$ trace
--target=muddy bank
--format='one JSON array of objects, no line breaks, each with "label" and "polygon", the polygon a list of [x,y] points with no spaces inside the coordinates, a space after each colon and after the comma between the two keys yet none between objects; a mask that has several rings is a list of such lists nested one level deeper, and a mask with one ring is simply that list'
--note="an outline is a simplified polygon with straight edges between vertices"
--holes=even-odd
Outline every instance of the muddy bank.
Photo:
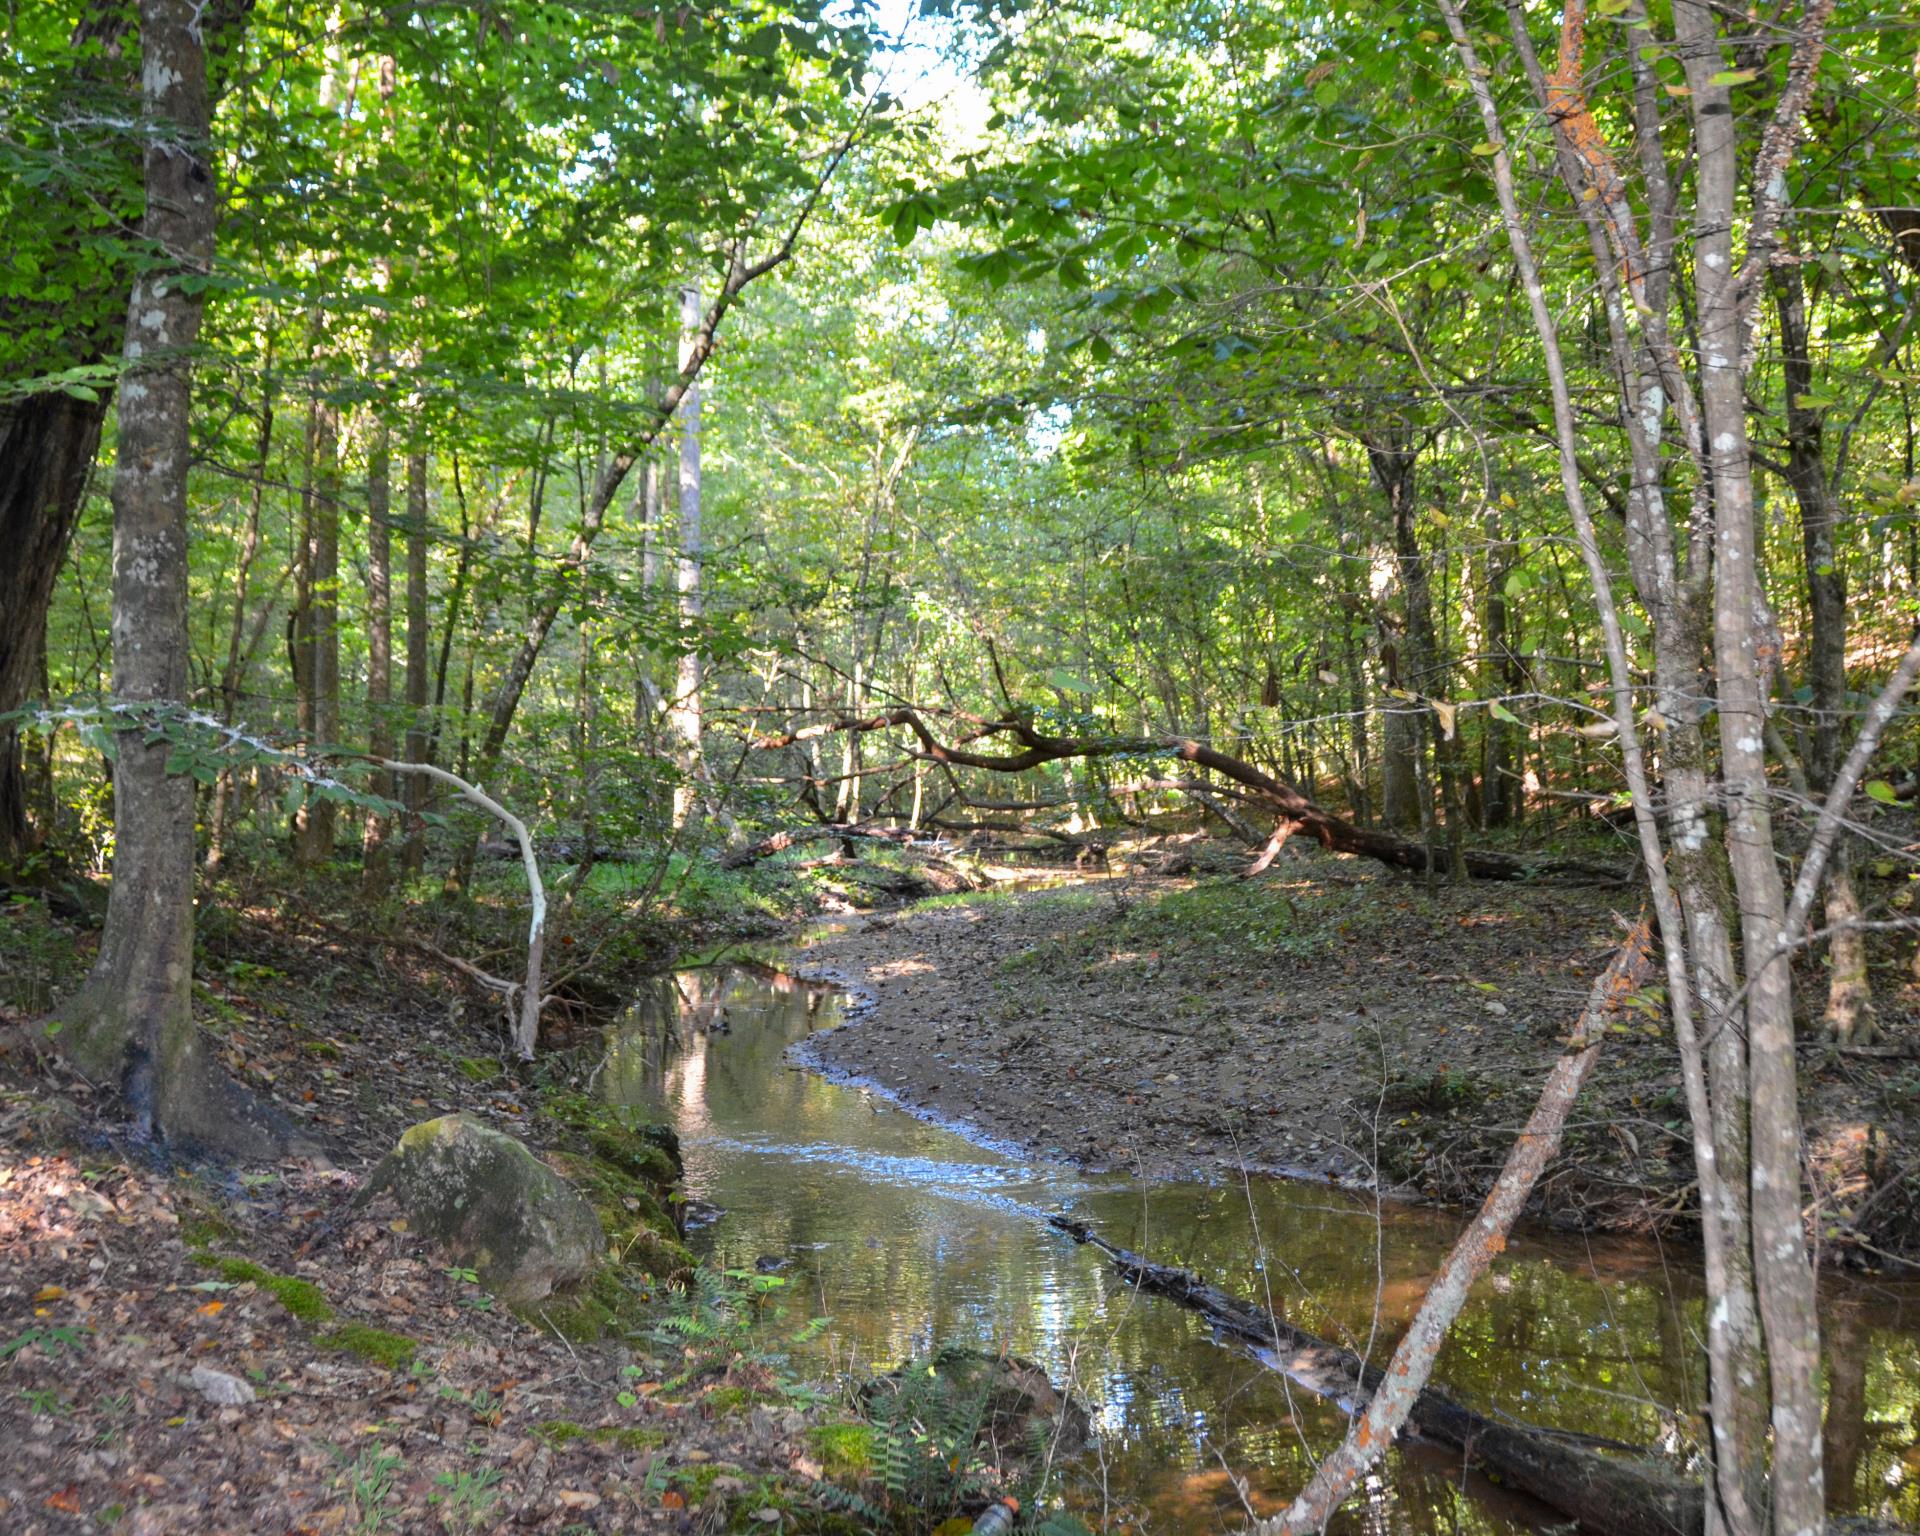
[{"label": "muddy bank", "polygon": [[[849,1027],[818,1038],[810,1052],[826,1071],[870,1080],[900,1102],[1041,1156],[1165,1177],[1269,1170],[1380,1184],[1451,1204],[1479,1202],[1615,935],[1634,894],[1572,887],[1424,885],[1309,851],[1256,882],[1111,879],[1060,890],[963,898],[853,922],[806,945],[802,968],[854,988],[862,1000]],[[1673,1045],[1664,1020],[1653,1011],[1611,1039],[1558,1160],[1536,1195],[1532,1215],[1570,1229],[1654,1230],[1687,1224],[1691,1167]],[[1809,1047],[1803,1059],[1808,1136],[1830,1247],[1904,1258],[1916,1245],[1905,1149],[1915,1145],[1913,1062],[1843,1057]],[[1895,1051],[1916,1040],[1912,997],[1890,992],[1882,1003]]]}]

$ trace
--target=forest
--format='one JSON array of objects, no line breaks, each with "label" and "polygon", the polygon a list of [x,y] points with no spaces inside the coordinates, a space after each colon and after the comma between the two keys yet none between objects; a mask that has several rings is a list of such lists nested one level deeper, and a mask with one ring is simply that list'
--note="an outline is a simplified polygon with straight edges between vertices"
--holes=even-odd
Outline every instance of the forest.
[{"label": "forest", "polygon": [[1920,1529],[1920,17],[1851,0],[730,0],[9,0],[0,22],[0,1242],[0,1529],[69,1532],[1378,1533],[1790,1536]]}]

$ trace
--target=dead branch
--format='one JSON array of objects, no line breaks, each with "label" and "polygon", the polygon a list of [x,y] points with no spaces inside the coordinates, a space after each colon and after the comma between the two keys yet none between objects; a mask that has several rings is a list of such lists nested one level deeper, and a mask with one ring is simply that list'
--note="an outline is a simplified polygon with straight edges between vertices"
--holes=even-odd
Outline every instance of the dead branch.
[{"label": "dead branch", "polygon": [[[1176,758],[1219,776],[1279,821],[1309,835],[1329,850],[1370,858],[1393,867],[1419,872],[1450,873],[1450,852],[1407,842],[1384,832],[1360,828],[1315,804],[1295,787],[1249,763],[1196,740],[1177,736],[1091,737],[1051,736],[1039,730],[1025,710],[977,723],[951,744],[935,737],[923,711],[908,705],[868,717],[845,714],[798,731],[755,738],[753,746],[771,749],[832,732],[868,732],[905,726],[920,743],[919,756],[946,767],[1018,774],[1058,761],[1123,756]],[[1622,870],[1585,861],[1528,859],[1492,851],[1468,850],[1464,856],[1467,872],[1476,878],[1510,880],[1557,874],[1597,881],[1625,880]],[[1015,750],[1000,752],[978,750],[980,743],[1007,737]],[[979,829],[1035,834],[1040,829],[982,824]]]},{"label": "dead branch", "polygon": [[1550,1071],[1533,1114],[1510,1149],[1506,1162],[1474,1221],[1458,1239],[1437,1274],[1360,1417],[1355,1420],[1341,1446],[1321,1462],[1311,1480],[1282,1515],[1253,1526],[1254,1536],[1299,1536],[1322,1529],[1358,1481],[1396,1439],[1415,1410],[1447,1332],[1465,1304],[1472,1285],[1505,1242],[1547,1164],[1558,1152],[1570,1110],[1596,1059],[1608,1025],[1629,1002],[1652,968],[1650,922],[1642,915],[1597,981],[1565,1051]]},{"label": "dead branch", "polygon": [[[540,989],[545,933],[546,895],[533,842],[525,823],[482,790],[447,770],[430,764],[370,757],[377,766],[394,773],[424,776],[449,786],[474,805],[499,819],[514,836],[519,846],[529,888],[531,906],[526,977],[520,992],[519,1015],[513,1043],[521,1061],[533,1060],[541,1011],[547,999]],[[457,968],[472,972],[477,980],[485,976],[448,955],[444,957]],[[483,984],[498,984],[496,978],[484,978]],[[512,991],[508,991],[508,1005],[512,1006]]]}]

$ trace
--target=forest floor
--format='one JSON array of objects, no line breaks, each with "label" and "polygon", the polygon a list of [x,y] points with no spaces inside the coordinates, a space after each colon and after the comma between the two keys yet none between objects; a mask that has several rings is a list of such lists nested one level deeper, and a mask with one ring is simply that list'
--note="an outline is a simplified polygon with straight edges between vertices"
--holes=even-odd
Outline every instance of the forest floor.
[{"label": "forest floor", "polygon": [[[326,1147],[323,1161],[238,1172],[161,1163],[116,1139],[115,1108],[29,1048],[31,1020],[84,970],[98,935],[22,898],[0,906],[0,1285],[0,1529],[23,1536],[73,1532],[176,1533],[797,1530],[818,1514],[819,1479],[848,1471],[849,1413],[836,1388],[818,1394],[747,1344],[747,1330],[780,1281],[708,1282],[658,1299],[657,1326],[620,1343],[570,1344],[507,1312],[413,1233],[386,1196],[357,1212],[349,1204],[366,1171],[409,1124],[458,1110],[495,1123],[542,1152],[571,1140],[549,1107],[573,1088],[579,1053],[554,1053],[528,1074],[503,1061],[501,1011],[395,929],[356,914],[353,882],[204,913],[195,1009],[229,1070]],[[888,884],[886,869],[832,873],[832,883],[771,912],[719,892],[707,912],[681,913],[630,952],[636,963],[655,950],[768,931],[807,912],[851,909],[861,883]],[[509,891],[498,916],[416,913],[411,933],[466,954],[496,929],[508,947],[519,900]],[[602,928],[580,922],[583,951]]]},{"label": "forest floor", "polygon": [[[1297,845],[1260,880],[1127,877],[1079,883],[1067,889],[941,898],[906,912],[853,920],[803,949],[801,972],[849,986],[858,996],[850,1026],[818,1038],[811,1054],[830,1071],[874,1083],[907,1106],[1040,1154],[1088,1166],[1206,1177],[1248,1168],[1381,1185],[1444,1203],[1478,1205],[1636,902],[1632,890],[1538,884],[1430,885]],[[1883,1037],[1876,1055],[1849,1055],[1802,1037],[1803,1103],[1827,1257],[1871,1264],[1920,1261],[1920,994],[1901,956],[1888,955],[1877,979]],[[1674,1047],[1662,1016],[1651,1010],[1624,1021],[1589,1080],[1562,1153],[1541,1183],[1530,1213],[1557,1226],[1621,1230],[1667,1229],[1691,1220],[1690,1157]],[[1809,970],[1799,991],[1820,997],[1821,976]]]}]

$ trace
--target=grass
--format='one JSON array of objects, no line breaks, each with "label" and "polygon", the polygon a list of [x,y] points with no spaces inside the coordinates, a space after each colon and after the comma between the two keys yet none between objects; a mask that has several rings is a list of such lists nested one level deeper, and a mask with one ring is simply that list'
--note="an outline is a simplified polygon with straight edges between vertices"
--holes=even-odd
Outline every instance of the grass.
[{"label": "grass", "polygon": [[1108,890],[1067,891],[1044,899],[1070,904],[1091,914],[1088,922],[999,962],[998,972],[1011,978],[1026,973],[1055,975],[1099,965],[1151,963],[1163,956],[1187,966],[1243,963],[1284,955],[1307,959],[1320,953],[1340,926],[1356,917],[1352,892],[1344,890],[1292,891],[1272,884],[1231,879],[1201,881],[1192,886],[1121,900]]}]

